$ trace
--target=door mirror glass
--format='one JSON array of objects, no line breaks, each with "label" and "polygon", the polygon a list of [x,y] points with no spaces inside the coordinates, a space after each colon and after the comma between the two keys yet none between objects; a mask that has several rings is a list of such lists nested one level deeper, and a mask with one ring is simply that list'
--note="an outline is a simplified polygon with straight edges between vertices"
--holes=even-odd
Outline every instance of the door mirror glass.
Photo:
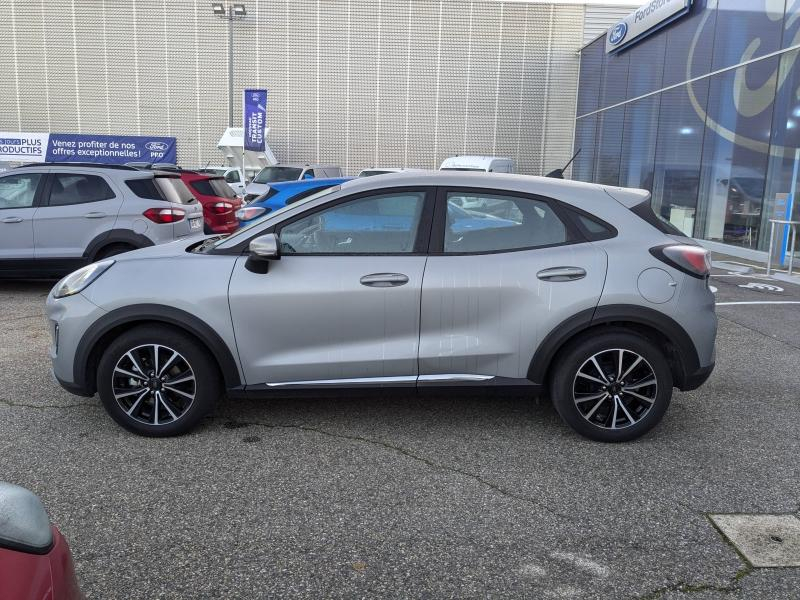
[{"label": "door mirror glass", "polygon": [[279,258],[279,244],[277,235],[273,233],[267,233],[252,240],[249,245],[249,249],[252,255],[263,259],[274,260]]}]

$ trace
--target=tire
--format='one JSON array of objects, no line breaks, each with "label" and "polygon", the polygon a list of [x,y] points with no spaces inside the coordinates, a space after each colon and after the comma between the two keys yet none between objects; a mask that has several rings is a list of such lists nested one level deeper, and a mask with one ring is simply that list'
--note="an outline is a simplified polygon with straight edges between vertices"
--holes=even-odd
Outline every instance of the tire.
[{"label": "tire", "polygon": [[123,243],[119,243],[115,244],[111,244],[99,250],[94,257],[94,261],[97,261],[137,249],[137,248],[131,245]]},{"label": "tire", "polygon": [[[673,380],[671,370],[662,350],[645,337],[624,329],[614,329],[589,335],[569,344],[554,361],[555,368],[550,381],[551,398],[555,408],[563,420],[580,434],[595,441],[608,442],[624,442],[639,438],[658,424],[668,408],[672,394]],[[622,352],[622,369],[619,368],[620,349]],[[623,377],[621,383],[618,378],[621,371]],[[602,376],[596,367],[603,370]]]},{"label": "tire", "polygon": [[[217,364],[207,351],[197,340],[178,329],[167,326],[144,325],[129,330],[113,341],[104,352],[97,369],[97,388],[106,411],[122,427],[140,435],[151,437],[161,437],[181,435],[190,431],[211,411],[222,390],[220,373]],[[155,366],[156,359],[162,375],[158,378]]]}]

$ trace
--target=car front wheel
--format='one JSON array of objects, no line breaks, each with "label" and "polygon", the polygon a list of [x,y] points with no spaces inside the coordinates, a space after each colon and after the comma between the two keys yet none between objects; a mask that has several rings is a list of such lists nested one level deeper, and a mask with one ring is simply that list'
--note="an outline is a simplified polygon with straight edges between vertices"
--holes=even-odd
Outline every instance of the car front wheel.
[{"label": "car front wheel", "polygon": [[607,332],[591,335],[572,344],[558,357],[555,372],[551,381],[551,395],[554,406],[564,421],[579,433],[594,440],[606,442],[620,442],[633,440],[645,434],[659,423],[668,407],[672,394],[673,383],[671,370],[662,350],[648,339],[626,330],[613,330]]},{"label": "car front wheel", "polygon": [[181,331],[167,326],[148,326],[138,327],[126,332],[110,344],[98,365],[97,388],[105,408],[112,418],[123,427],[140,435],[158,437],[180,435],[193,429],[205,415],[209,413],[220,394],[219,374],[214,361],[198,342]]}]

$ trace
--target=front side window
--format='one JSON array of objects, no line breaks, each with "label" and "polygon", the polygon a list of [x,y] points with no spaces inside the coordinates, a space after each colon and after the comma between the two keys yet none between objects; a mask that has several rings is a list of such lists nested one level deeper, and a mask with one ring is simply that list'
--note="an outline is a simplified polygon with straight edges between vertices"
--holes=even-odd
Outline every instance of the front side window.
[{"label": "front side window", "polygon": [[0,209],[19,208],[23,208],[32,207],[38,185],[41,178],[41,174],[19,174],[17,175],[8,175],[0,178]]},{"label": "front side window", "polygon": [[425,192],[403,191],[364,197],[331,207],[302,218],[283,227],[280,232],[281,254],[391,254],[412,253],[414,249],[425,199]]},{"label": "front side window", "polygon": [[92,175],[65,173],[57,173],[53,176],[49,199],[49,206],[59,206],[95,202],[114,198],[115,194],[103,178],[99,176]]},{"label": "front side window", "polygon": [[447,216],[444,240],[444,253],[497,252],[554,245],[569,241],[569,234],[566,227],[547,202],[525,197],[497,195],[489,193],[447,192]]}]

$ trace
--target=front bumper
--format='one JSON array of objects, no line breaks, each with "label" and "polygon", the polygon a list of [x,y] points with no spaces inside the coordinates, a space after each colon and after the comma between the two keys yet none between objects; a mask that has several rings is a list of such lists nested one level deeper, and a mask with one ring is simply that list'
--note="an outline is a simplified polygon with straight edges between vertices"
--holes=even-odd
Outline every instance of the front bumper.
[{"label": "front bumper", "polygon": [[54,369],[50,368],[50,373],[55,382],[59,384],[63,388],[70,393],[78,396],[91,397],[94,395],[91,391],[80,385],[75,383],[64,381],[56,375]]}]

